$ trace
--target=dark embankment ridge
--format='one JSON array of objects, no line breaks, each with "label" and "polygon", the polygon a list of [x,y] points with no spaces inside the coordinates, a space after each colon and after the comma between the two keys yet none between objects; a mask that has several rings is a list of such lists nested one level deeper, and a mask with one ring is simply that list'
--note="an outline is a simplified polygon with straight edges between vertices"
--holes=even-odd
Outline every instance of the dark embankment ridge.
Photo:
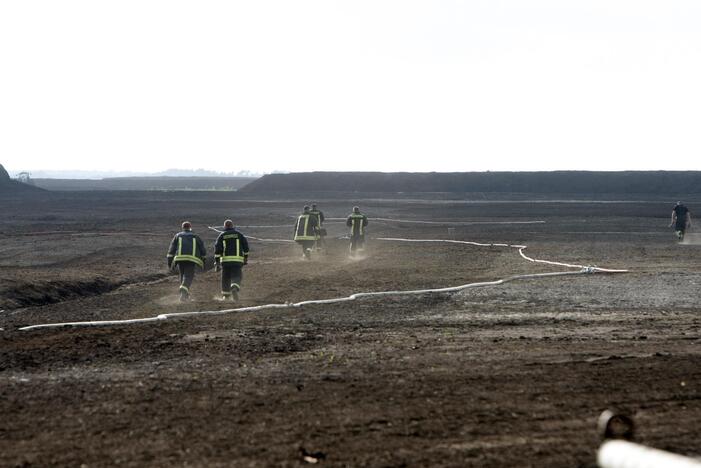
[{"label": "dark embankment ridge", "polygon": [[0,163],[0,193],[4,194],[8,194],[21,193],[43,191],[42,189],[27,184],[21,183],[11,179],[8,173]]},{"label": "dark embankment ridge", "polygon": [[473,192],[555,194],[595,194],[599,193],[614,194],[652,194],[701,193],[701,171],[633,171],[611,172],[577,171],[555,171],[551,172],[474,172],[452,173],[392,173],[370,172],[315,172],[265,175],[238,190],[245,193],[358,192],[372,193],[407,192],[445,192],[464,193]]},{"label": "dark embankment ridge", "polygon": [[209,190],[234,191],[257,179],[252,177],[183,177],[165,176],[145,177],[117,177],[98,179],[34,179],[34,183],[39,187],[53,191],[98,191],[103,190],[107,191],[128,190],[151,191]]}]

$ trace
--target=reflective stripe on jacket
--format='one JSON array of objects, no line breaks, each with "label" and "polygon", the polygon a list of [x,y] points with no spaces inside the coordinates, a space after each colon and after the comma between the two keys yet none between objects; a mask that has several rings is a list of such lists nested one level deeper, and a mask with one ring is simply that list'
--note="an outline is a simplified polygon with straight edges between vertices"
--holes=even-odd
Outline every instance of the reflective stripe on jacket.
[{"label": "reflective stripe on jacket", "polygon": [[321,227],[325,219],[323,212],[317,209],[318,210],[312,210],[308,213],[317,219],[317,227]]},{"label": "reflective stripe on jacket", "polygon": [[206,250],[200,237],[190,231],[183,231],[175,235],[171,243],[167,257],[172,257],[174,263],[185,261],[192,262],[204,268],[204,259],[206,255]]},{"label": "reflective stripe on jacket", "polygon": [[223,263],[228,263],[232,262],[239,263],[244,263],[245,259],[248,255],[249,251],[249,247],[246,237],[236,229],[232,228],[224,231],[219,235],[215,243],[215,259]]},{"label": "reflective stripe on jacket", "polygon": [[365,227],[369,224],[366,216],[362,214],[357,213],[353,213],[347,217],[346,225],[351,228],[351,235],[355,236],[360,235],[364,235]]},{"label": "reflective stripe on jacket", "polygon": [[309,213],[306,213],[299,216],[296,222],[294,240],[297,241],[310,240],[314,241],[318,239],[317,232],[318,223],[317,218]]}]

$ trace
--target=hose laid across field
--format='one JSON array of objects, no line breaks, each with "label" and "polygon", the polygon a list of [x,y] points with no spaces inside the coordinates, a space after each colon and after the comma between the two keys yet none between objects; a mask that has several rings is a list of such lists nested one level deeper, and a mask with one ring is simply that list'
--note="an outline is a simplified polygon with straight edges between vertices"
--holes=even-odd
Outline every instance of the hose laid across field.
[{"label": "hose laid across field", "polygon": [[[308,305],[329,304],[353,301],[358,299],[387,296],[416,295],[434,293],[452,293],[471,288],[500,285],[511,281],[529,279],[558,276],[600,273],[623,273],[627,270],[601,268],[535,259],[526,256],[522,251],[528,246],[497,243],[482,243],[467,241],[431,239],[378,238],[375,240],[398,242],[417,242],[448,243],[490,247],[499,247],[516,248],[524,259],[533,262],[555,265],[578,269],[578,271],[553,272],[516,275],[493,281],[471,283],[451,287],[415,290],[399,290],[357,293],[344,297],[303,301],[294,303],[266,304],[262,305],[219,310],[185,312],[161,314],[154,317],[120,320],[71,322],[32,325],[19,328],[19,330],[33,330],[46,328],[90,326],[102,326],[152,322],[173,318],[200,315],[215,315],[236,312],[248,312],[272,309],[293,308],[302,307]],[[282,239],[265,239],[270,242],[276,242],[287,241]]]},{"label": "hose laid across field", "polygon": [[513,221],[471,221],[463,222],[441,221],[404,220],[403,219],[381,218],[374,218],[373,216],[372,220],[401,223],[416,224],[439,225],[465,226],[474,225],[494,225],[517,224],[545,224],[545,221],[539,220]]},{"label": "hose laid across field", "polygon": [[390,241],[415,242],[436,242],[462,244],[489,247],[508,247],[518,249],[520,256],[531,262],[540,263],[571,268],[577,268],[584,269],[590,273],[596,272],[615,273],[623,273],[628,272],[628,270],[620,269],[611,269],[601,268],[594,266],[589,266],[536,259],[526,256],[522,251],[528,247],[524,245],[517,245],[498,243],[479,243],[470,241],[448,240],[435,240],[413,239],[391,238],[378,238],[375,240]]}]

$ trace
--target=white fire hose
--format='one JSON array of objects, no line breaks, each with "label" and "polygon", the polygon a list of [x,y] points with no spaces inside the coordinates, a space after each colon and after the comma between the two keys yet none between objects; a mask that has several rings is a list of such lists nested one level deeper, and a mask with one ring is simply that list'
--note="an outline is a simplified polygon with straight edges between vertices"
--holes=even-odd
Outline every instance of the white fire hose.
[{"label": "white fire hose", "polygon": [[701,461],[661,450],[622,440],[611,440],[603,442],[599,449],[597,456],[597,462],[600,468],[701,468]]},{"label": "white fire hose", "polygon": [[[293,303],[266,304],[262,305],[219,310],[182,312],[161,314],[153,317],[119,320],[87,321],[55,323],[32,325],[19,328],[19,330],[32,330],[48,328],[117,325],[152,322],[173,318],[200,315],[216,315],[237,312],[248,312],[272,309],[293,308],[302,307],[308,305],[339,303],[374,297],[429,294],[430,293],[452,293],[471,288],[500,285],[511,281],[558,276],[588,274],[600,272],[607,273],[622,273],[628,270],[610,269],[542,260],[530,258],[522,252],[527,246],[501,243],[482,243],[466,241],[435,239],[416,239],[388,238],[376,238],[376,240],[398,242],[417,242],[448,243],[489,247],[517,248],[521,256],[528,261],[579,269],[576,271],[569,271],[516,275],[492,281],[472,283],[452,287],[412,290],[397,290],[356,293],[346,297],[312,300]],[[294,242],[287,239],[266,239],[248,236],[249,239],[265,242]],[[506,222],[507,223],[543,223],[540,221]],[[209,226],[213,230],[218,231],[222,228]]]},{"label": "white fire hose", "polygon": [[597,453],[597,463],[600,468],[701,468],[701,460],[687,457],[638,444],[630,441],[634,435],[633,421],[629,417],[606,410],[600,415],[598,425],[604,440]]}]

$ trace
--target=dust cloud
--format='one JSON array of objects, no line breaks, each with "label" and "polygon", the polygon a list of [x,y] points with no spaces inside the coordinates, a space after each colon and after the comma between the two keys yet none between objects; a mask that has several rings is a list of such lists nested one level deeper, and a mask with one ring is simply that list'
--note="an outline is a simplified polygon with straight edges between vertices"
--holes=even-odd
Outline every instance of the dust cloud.
[{"label": "dust cloud", "polygon": [[684,240],[679,244],[686,245],[701,245],[701,233],[689,233],[687,232],[684,237]]}]

